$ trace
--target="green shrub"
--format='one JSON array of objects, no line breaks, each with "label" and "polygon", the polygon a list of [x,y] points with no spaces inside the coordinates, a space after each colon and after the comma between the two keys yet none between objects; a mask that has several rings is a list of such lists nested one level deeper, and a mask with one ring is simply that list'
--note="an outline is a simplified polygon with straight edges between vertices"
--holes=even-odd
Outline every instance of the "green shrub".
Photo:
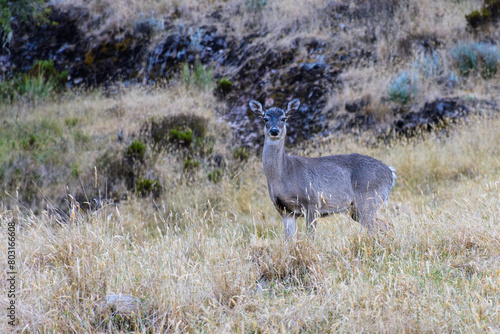
[{"label": "green shrub", "polygon": [[129,160],[141,162],[144,162],[144,158],[146,151],[146,146],[142,141],[138,140],[133,140],[133,142],[128,146],[126,150],[125,157]]},{"label": "green shrub", "polygon": [[135,191],[142,196],[148,196],[152,193],[154,197],[159,197],[159,196],[163,190],[163,188],[158,180],[154,179],[144,178],[139,178],[136,182],[135,187]]},{"label": "green shrub", "polygon": [[480,73],[483,78],[488,79],[496,75],[498,63],[500,59],[500,51],[498,47],[489,43],[477,42],[471,42],[467,43],[460,43],[451,49],[451,56],[455,63],[461,75],[466,76],[473,72]]},{"label": "green shrub", "polygon": [[43,76],[38,76],[34,77],[26,75],[21,78],[17,83],[17,95],[26,97],[26,98],[31,101],[35,100],[37,98],[42,100],[50,96],[54,89],[54,85],[52,81],[45,80]]},{"label": "green shrub", "polygon": [[466,19],[470,26],[474,27],[474,28],[479,26],[483,24],[488,21],[491,17],[491,12],[487,9],[483,8],[479,10],[475,10],[466,16]]},{"label": "green shrub", "polygon": [[216,91],[219,95],[223,96],[230,92],[231,91],[233,86],[233,82],[228,79],[229,78],[224,77],[221,79],[216,81],[217,86]]},{"label": "green shrub", "polygon": [[69,149],[68,141],[61,121],[47,117],[43,120],[27,121],[20,118],[14,123],[6,120],[0,124],[0,198],[5,191],[17,196],[17,200],[28,208],[32,205],[36,205],[41,196],[46,196],[39,190],[48,185],[52,186],[60,182],[65,182],[71,174],[71,168],[67,161],[67,157]]},{"label": "green shrub", "polygon": [[80,176],[81,172],[79,166],[76,162],[73,162],[71,165],[71,171],[70,173],[73,178],[78,178]]},{"label": "green shrub", "polygon": [[248,161],[248,160],[250,156],[250,151],[245,147],[238,147],[233,149],[233,158],[242,161]]},{"label": "green shrub", "polygon": [[1,81],[0,84],[0,101],[7,102],[11,103],[17,93],[16,88],[12,81]]},{"label": "green shrub", "polygon": [[74,117],[75,118],[66,118],[65,121],[66,126],[69,126],[67,127],[72,128],[79,124],[77,123],[79,122],[78,118]]},{"label": "green shrub", "polygon": [[185,146],[190,146],[193,142],[194,138],[193,131],[190,129],[182,130],[178,128],[175,128],[170,130],[169,137],[169,141],[179,143]]},{"label": "green shrub", "polygon": [[478,10],[473,11],[469,14],[465,16],[468,23],[471,27],[476,28],[491,21],[496,20],[500,17],[500,0],[484,0],[482,7]]},{"label": "green shrub", "polygon": [[73,135],[74,139],[76,143],[81,144],[86,144],[90,143],[92,139],[91,135],[88,134],[79,129],[75,131],[74,130]]},{"label": "green shrub", "polygon": [[67,71],[62,71],[60,72],[55,69],[52,59],[48,61],[38,61],[34,63],[31,69],[24,75],[13,79],[4,83],[0,84],[0,98],[4,101],[10,102],[20,97],[26,97],[28,100],[33,101],[37,99],[44,99],[52,95],[53,92],[59,92],[64,90],[68,77]]},{"label": "green shrub", "polygon": [[181,82],[187,87],[189,87],[191,84],[192,79],[191,76],[191,72],[189,66],[190,65],[186,62],[187,63],[182,64],[180,76]]},{"label": "green shrub", "polygon": [[197,143],[201,140],[204,140],[207,132],[207,126],[208,120],[205,118],[200,116],[189,114],[179,114],[172,116],[165,117],[158,119],[154,119],[147,122],[141,127],[140,134],[145,141],[150,142],[155,149],[160,150],[167,149],[173,145],[177,147],[192,147],[192,143]]},{"label": "green shrub", "polygon": [[13,33],[11,25],[11,22],[15,19],[25,22],[32,18],[36,22],[42,22],[46,20],[48,12],[45,8],[45,0],[0,0],[0,34],[2,41],[2,48],[5,48],[6,44],[10,43]]},{"label": "green shrub", "polygon": [[267,0],[246,0],[246,5],[248,10],[251,11],[260,11],[264,9],[264,8],[267,4]]},{"label": "green shrub", "polygon": [[195,65],[193,73],[193,77],[195,85],[200,89],[207,89],[211,86],[213,70],[207,67],[203,66],[200,62],[196,62]]},{"label": "green shrub", "polygon": [[437,52],[432,52],[432,55],[425,55],[413,63],[413,67],[418,73],[427,78],[432,77],[437,77],[443,74],[444,68],[442,59]]},{"label": "green shrub", "polygon": [[188,63],[183,63],[181,71],[181,80],[187,87],[194,86],[199,89],[204,90],[211,88],[213,70],[208,67],[203,66],[199,61],[196,61],[194,66],[191,70]]},{"label": "green shrub", "polygon": [[37,148],[37,143],[38,139],[35,134],[31,133],[28,136],[28,137],[21,139],[20,143],[23,150],[28,150]]},{"label": "green shrub", "polygon": [[30,71],[28,71],[28,76],[33,77],[42,77],[45,81],[53,86],[55,90],[60,91],[64,89],[68,79],[68,72],[65,70],[61,71],[57,71],[54,65],[53,60],[49,60],[45,61],[44,60],[40,60],[33,65]]},{"label": "green shrub", "polygon": [[481,70],[481,74],[483,78],[488,79],[492,78],[497,72],[497,68],[500,58],[500,50],[497,46],[487,43],[478,43],[477,48],[480,59],[482,65]]},{"label": "green shrub", "polygon": [[390,100],[394,102],[398,102],[402,104],[406,104],[413,98],[417,91],[416,76],[411,76],[408,72],[403,72],[394,79],[389,88],[389,96]]},{"label": "green shrub", "polygon": [[194,158],[189,158],[183,161],[183,170],[186,172],[190,172],[196,170],[200,165],[200,161]]},{"label": "green shrub", "polygon": [[223,89],[221,90],[227,91],[231,90],[232,86],[233,86],[233,82],[228,79],[225,77],[223,77],[223,78],[217,81],[217,84],[218,88]]},{"label": "green shrub", "polygon": [[206,175],[211,182],[216,183],[220,182],[222,178],[223,173],[221,169],[216,169]]}]

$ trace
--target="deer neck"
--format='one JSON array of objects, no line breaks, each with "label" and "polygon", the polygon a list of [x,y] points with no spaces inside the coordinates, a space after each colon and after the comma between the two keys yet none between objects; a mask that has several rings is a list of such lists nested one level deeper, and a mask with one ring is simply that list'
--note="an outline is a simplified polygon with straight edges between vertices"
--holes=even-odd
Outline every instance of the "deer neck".
[{"label": "deer neck", "polygon": [[268,181],[268,183],[279,182],[281,181],[285,172],[285,165],[287,156],[284,151],[284,138],[276,142],[266,138],[264,145],[262,157],[264,172]]}]

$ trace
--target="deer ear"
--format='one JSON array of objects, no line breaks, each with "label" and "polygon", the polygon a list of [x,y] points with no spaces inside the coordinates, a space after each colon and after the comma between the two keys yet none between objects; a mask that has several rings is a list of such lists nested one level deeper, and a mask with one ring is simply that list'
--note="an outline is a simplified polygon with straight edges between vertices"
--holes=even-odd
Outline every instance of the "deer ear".
[{"label": "deer ear", "polygon": [[264,115],[263,109],[261,103],[255,100],[250,100],[249,105],[251,110],[255,115],[259,117],[263,117]]},{"label": "deer ear", "polygon": [[300,104],[300,100],[299,99],[295,99],[289,102],[287,107],[286,114],[288,116],[292,114],[299,109]]}]

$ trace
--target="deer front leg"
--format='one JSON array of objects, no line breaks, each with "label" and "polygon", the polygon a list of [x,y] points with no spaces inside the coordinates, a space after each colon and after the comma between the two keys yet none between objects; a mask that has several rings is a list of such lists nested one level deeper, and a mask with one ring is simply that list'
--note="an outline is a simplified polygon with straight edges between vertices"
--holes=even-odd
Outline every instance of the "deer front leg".
[{"label": "deer front leg", "polygon": [[313,236],[314,236],[316,230],[316,226],[318,218],[318,212],[316,208],[308,208],[306,211],[306,216],[305,214],[306,222],[306,230],[308,235]]},{"label": "deer front leg", "polygon": [[286,238],[287,240],[295,236],[297,228],[296,225],[296,219],[293,215],[291,216],[284,216],[283,219],[286,235]]}]

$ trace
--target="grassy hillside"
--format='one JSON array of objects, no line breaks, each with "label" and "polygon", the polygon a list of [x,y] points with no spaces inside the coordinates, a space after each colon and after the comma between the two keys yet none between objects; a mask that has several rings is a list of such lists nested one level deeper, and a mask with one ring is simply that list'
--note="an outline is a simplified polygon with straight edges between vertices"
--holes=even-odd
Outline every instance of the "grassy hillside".
[{"label": "grassy hillside", "polygon": [[[60,92],[43,80],[16,83],[28,92],[0,106],[0,221],[2,240],[6,240],[8,223],[16,222],[16,327],[10,326],[2,315],[0,332],[52,333],[193,332],[225,333],[428,332],[500,332],[500,119],[497,115],[499,75],[483,64],[462,71],[452,50],[459,45],[477,47],[484,36],[498,36],[498,26],[489,24],[474,32],[468,31],[466,15],[481,7],[483,1],[369,1],[336,3],[323,1],[167,1],[82,1],[99,24],[88,26],[89,40],[106,31],[134,29],[136,20],[170,18],[187,22],[211,20],[206,14],[220,7],[220,23],[227,19],[226,31],[241,37],[253,32],[264,45],[287,48],[299,36],[330,40],[328,55],[332,56],[342,44],[346,51],[371,45],[376,56],[349,65],[340,75],[340,83],[330,94],[326,109],[348,114],[345,105],[369,94],[371,102],[361,111],[383,119],[391,119],[395,105],[411,110],[438,97],[458,97],[470,103],[471,115],[457,124],[442,123],[431,132],[423,131],[412,137],[381,136],[379,131],[350,134],[332,133],[287,149],[292,155],[315,156],[356,152],[372,156],[396,168],[398,177],[387,206],[379,215],[389,226],[389,230],[371,235],[344,213],[319,220],[315,239],[305,236],[305,222],[300,219],[297,239],[285,242],[282,221],[270,201],[259,155],[233,138],[234,125],[223,121],[228,102],[214,94],[217,84],[209,68],[183,69],[168,83],[130,87],[122,84],[101,88]],[[406,105],[397,96],[391,101],[391,88],[403,72],[418,74],[419,86]],[[437,37],[439,60],[418,48]],[[331,17],[344,12],[345,26],[334,25]],[[2,291],[8,291],[7,273],[0,273]],[[5,311],[11,299],[1,293],[0,306]],[[0,249],[1,261],[5,263],[9,253],[4,243]],[[453,88],[447,80],[453,70],[456,74]],[[305,60],[310,56],[305,46],[299,46]],[[60,6],[75,2],[62,0]]]}]

